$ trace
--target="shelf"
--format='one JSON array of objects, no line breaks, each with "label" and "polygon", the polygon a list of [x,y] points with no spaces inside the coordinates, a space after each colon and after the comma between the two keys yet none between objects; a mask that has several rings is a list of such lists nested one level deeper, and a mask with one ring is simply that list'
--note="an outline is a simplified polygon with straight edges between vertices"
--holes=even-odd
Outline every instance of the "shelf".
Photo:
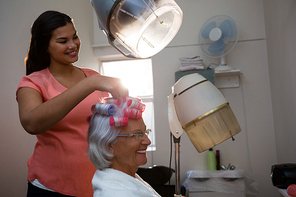
[{"label": "shelf", "polygon": [[238,88],[240,86],[239,81],[240,70],[236,69],[234,70],[230,70],[224,71],[218,70],[220,71],[215,71],[215,86],[218,88]]},{"label": "shelf", "polygon": [[212,82],[217,88],[236,88],[240,86],[239,81],[239,75],[241,74],[240,70],[236,69],[235,70],[219,71],[212,69],[207,69],[205,70],[195,70],[183,71],[179,71],[175,72],[175,82],[179,80],[182,77],[186,75],[194,73],[198,73],[205,77],[208,81]]},{"label": "shelf", "polygon": [[220,70],[216,71],[218,70],[215,70],[215,75],[218,76],[223,76],[228,75],[226,76],[233,75],[239,75],[240,74],[240,70],[239,69],[235,69],[233,70],[228,70],[224,71]]}]

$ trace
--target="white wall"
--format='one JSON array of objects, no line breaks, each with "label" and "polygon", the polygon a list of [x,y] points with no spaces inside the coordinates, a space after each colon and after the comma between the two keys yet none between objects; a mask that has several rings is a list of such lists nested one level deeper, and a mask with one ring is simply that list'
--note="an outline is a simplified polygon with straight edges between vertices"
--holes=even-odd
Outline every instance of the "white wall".
[{"label": "white wall", "polygon": [[[278,162],[295,162],[295,147],[293,142],[295,123],[295,109],[294,105],[295,97],[295,81],[292,74],[295,69],[292,58],[295,53],[292,47],[295,42],[292,32],[295,32],[295,11],[295,0],[284,0],[279,3],[273,0],[176,0],[184,13],[184,18],[182,26],[176,37],[169,46],[152,58],[155,89],[156,135],[157,151],[150,155],[148,165],[169,165],[169,128],[167,120],[167,97],[171,91],[171,87],[174,83],[174,74],[179,68],[179,57],[188,57],[199,55],[204,59],[205,64],[219,61],[204,57],[198,45],[198,32],[205,21],[210,17],[217,14],[227,14],[233,17],[238,23],[240,30],[239,42],[231,53],[227,57],[227,63],[241,70],[241,87],[221,90],[229,102],[243,130],[236,137],[236,141],[229,140],[215,147],[221,150],[221,163],[226,165],[230,163],[237,167],[253,174],[253,176],[259,183],[260,196],[279,196],[271,184],[270,175],[270,166]],[[15,98],[15,90],[21,78],[25,73],[25,68],[23,62],[29,43],[30,35],[29,28],[38,15],[45,10],[52,9],[62,11],[73,17],[80,37],[82,41],[82,47],[78,66],[97,68],[97,60],[93,55],[92,44],[99,45],[108,45],[105,36],[97,28],[97,22],[94,21],[95,27],[93,31],[93,14],[92,8],[88,0],[54,0],[48,1],[28,0],[11,0],[9,1],[0,1],[0,83],[1,94],[0,99],[0,120],[1,124],[0,141],[0,154],[1,158],[0,171],[0,193],[4,196],[24,196],[26,192],[27,159],[31,155],[35,141],[35,137],[28,134],[23,130],[18,120],[17,105]],[[187,136],[183,135],[181,141],[181,177],[189,170],[206,168],[205,153],[198,153],[190,142]],[[110,48],[106,47],[95,51],[96,56],[109,53]],[[278,41],[281,34],[280,29],[285,33],[286,39],[281,42]],[[92,39],[94,31],[96,36]],[[279,64],[285,69],[280,69]],[[286,153],[286,149],[292,151]],[[286,21],[283,26],[282,20]]]},{"label": "white wall", "polygon": [[296,44],[295,34],[296,30],[296,1],[290,0],[281,1],[271,0],[264,0],[265,15],[268,59],[271,83],[274,117],[274,121],[276,140],[278,162],[281,163],[296,163],[296,148],[295,144],[296,134],[295,130],[296,124],[295,120],[296,114],[296,107],[295,103],[296,97],[296,79],[295,81],[296,65],[295,60],[296,52],[295,48]]},{"label": "white wall", "polygon": [[[179,57],[192,57],[199,54],[203,59],[206,65],[212,62],[220,62],[217,60],[206,57],[201,51],[198,45],[198,34],[200,29],[206,20],[215,15],[220,14],[226,14],[232,16],[237,22],[240,32],[239,41],[234,49],[226,58],[227,63],[236,68],[241,70],[240,83],[240,88],[224,89],[220,89],[229,102],[240,123],[242,130],[236,137],[235,141],[228,140],[214,148],[221,150],[221,163],[227,165],[230,163],[234,165],[239,169],[243,169],[247,172],[253,175],[254,179],[259,182],[259,193],[261,197],[270,196],[280,196],[273,187],[270,178],[270,167],[277,162],[273,116],[271,93],[266,41],[263,1],[253,0],[225,0],[221,1],[215,0],[176,0],[184,13],[183,25],[177,35],[167,48],[156,55],[152,56],[155,94],[156,145],[157,149],[150,157],[150,162],[146,165],[169,165],[169,128],[167,118],[167,97],[171,92],[171,87],[174,83],[174,73],[179,70]],[[198,153],[195,149],[186,135],[183,135],[181,139],[181,178],[188,170],[202,169],[206,169],[206,153]],[[106,38],[98,29],[95,22],[95,44],[105,46],[107,43]],[[108,54],[106,47],[99,47],[95,49],[95,54],[100,57]]]},{"label": "white wall", "polygon": [[[199,30],[204,22],[210,17],[217,14],[227,14],[233,17],[238,23],[240,30],[239,42],[232,52],[227,57],[227,63],[241,70],[242,74],[241,79],[241,88],[225,89],[221,90],[230,103],[235,113],[242,128],[242,132],[235,137],[237,141],[233,142],[230,140],[217,146],[216,149],[220,149],[221,153],[221,163],[225,165],[229,163],[234,165],[238,168],[250,172],[259,183],[260,192],[260,196],[278,196],[272,186],[270,178],[270,166],[276,162],[276,155],[271,98],[268,70],[264,23],[263,6],[262,1],[228,0],[230,1],[178,1],[178,3],[184,11],[184,22],[180,31],[170,47],[153,57],[155,84],[155,106],[163,106],[162,108],[156,107],[156,124],[157,132],[169,132],[167,121],[166,108],[166,97],[170,92],[170,88],[174,82],[174,72],[178,70],[179,66],[179,57],[199,55],[204,59],[206,64],[214,60],[205,57],[201,52],[198,46],[191,46],[197,43],[197,37]],[[200,169],[206,169],[205,153],[199,154],[197,153],[185,135],[181,141],[181,175],[189,170]],[[168,154],[168,149],[154,153],[154,164],[167,162],[163,156]],[[157,139],[156,143],[161,145],[160,138],[165,138],[165,135]],[[178,45],[183,47],[173,47]]]}]

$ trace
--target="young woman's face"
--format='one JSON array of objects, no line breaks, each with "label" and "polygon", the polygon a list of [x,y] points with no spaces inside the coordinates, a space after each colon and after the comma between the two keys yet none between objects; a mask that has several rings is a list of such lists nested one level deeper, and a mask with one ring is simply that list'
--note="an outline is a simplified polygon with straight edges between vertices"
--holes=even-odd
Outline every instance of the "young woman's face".
[{"label": "young woman's face", "polygon": [[[133,176],[136,172],[139,166],[143,165],[147,163],[146,149],[151,143],[151,142],[145,133],[143,136],[136,140],[136,136],[130,137],[118,137],[117,142],[111,145],[111,150],[115,155],[113,159],[112,158],[112,163],[111,168],[117,169]],[[129,119],[128,125],[121,130],[120,134],[133,134],[139,131],[146,131],[146,126],[142,119]]]},{"label": "young woman's face", "polygon": [[80,40],[74,27],[72,23],[68,23],[64,26],[58,28],[54,30],[52,34],[52,38],[50,39],[48,48],[48,52],[50,55],[50,60],[51,60],[50,64],[57,64],[68,65],[73,63],[77,61],[78,59],[78,54],[80,47]]}]

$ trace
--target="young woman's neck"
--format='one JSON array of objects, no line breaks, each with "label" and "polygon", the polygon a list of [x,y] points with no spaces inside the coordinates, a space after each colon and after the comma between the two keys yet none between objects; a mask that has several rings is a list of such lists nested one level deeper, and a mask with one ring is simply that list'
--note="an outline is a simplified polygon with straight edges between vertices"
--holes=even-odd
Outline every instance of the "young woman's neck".
[{"label": "young woman's neck", "polygon": [[70,74],[76,69],[74,65],[70,64],[71,65],[61,65],[57,66],[53,65],[50,65],[48,68],[52,75],[66,75]]}]

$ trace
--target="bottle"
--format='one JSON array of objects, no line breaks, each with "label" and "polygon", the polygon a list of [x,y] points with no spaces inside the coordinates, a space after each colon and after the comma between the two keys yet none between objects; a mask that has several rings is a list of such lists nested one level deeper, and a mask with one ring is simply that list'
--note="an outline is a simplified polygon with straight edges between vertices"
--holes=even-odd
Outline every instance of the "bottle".
[{"label": "bottle", "polygon": [[216,166],[216,170],[220,170],[220,151],[218,150],[216,150],[216,159],[217,165]]},{"label": "bottle", "polygon": [[207,170],[216,170],[216,165],[217,165],[216,161],[216,157],[215,153],[212,148],[210,148],[206,155],[207,157]]}]

